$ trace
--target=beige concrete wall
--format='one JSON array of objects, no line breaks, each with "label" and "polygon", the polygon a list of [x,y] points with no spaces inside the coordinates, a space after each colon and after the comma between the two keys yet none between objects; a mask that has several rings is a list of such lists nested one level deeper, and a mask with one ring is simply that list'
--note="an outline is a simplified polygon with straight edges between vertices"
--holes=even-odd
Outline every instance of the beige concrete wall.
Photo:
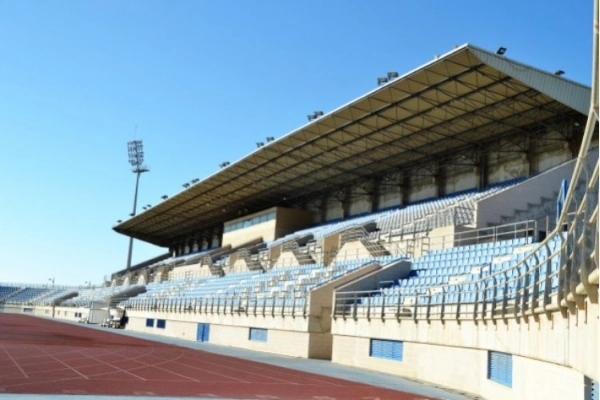
[{"label": "beige concrete wall", "polygon": [[292,251],[283,251],[285,252],[281,252],[272,267],[273,268],[282,268],[301,265],[299,263],[299,262],[296,257]]},{"label": "beige concrete wall", "polygon": [[328,266],[334,260],[335,256],[334,251],[339,244],[340,233],[336,233],[328,236],[324,238],[322,243],[323,259],[323,263]]},{"label": "beige concrete wall", "polygon": [[479,177],[477,169],[474,167],[467,170],[455,171],[448,171],[446,181],[445,192],[449,194],[460,191],[472,189],[477,187],[479,183]]},{"label": "beige concrete wall", "polygon": [[515,147],[515,154],[519,154],[515,157],[507,158],[505,153],[492,153],[489,155],[488,182],[490,184],[500,183],[515,178],[529,175],[529,168],[525,153]]},{"label": "beige concrete wall", "polygon": [[334,262],[337,262],[351,260],[355,260],[367,258],[371,258],[370,254],[366,247],[359,241],[346,242],[341,248],[340,248],[335,257]]},{"label": "beige concrete wall", "polygon": [[379,201],[379,205],[380,209],[389,208],[389,207],[398,206],[401,204],[401,192],[398,186],[397,188],[389,187],[380,193]]},{"label": "beige concrete wall", "polygon": [[[314,348],[313,353],[317,353],[327,346],[327,341],[331,343],[331,336],[319,342],[319,338],[310,340],[310,336],[308,332],[308,320],[302,317],[294,318],[290,317],[256,316],[243,316],[209,315],[166,313],[153,313],[134,311],[129,311],[129,323],[125,329],[130,330],[195,341],[198,322],[210,323],[210,333],[209,342],[216,344],[247,349],[263,351],[286,355],[294,357],[308,357],[310,346]],[[268,329],[268,342],[249,341],[249,327]],[[166,325],[164,329],[145,327],[146,318],[165,319]]]},{"label": "beige concrete wall", "polygon": [[327,205],[325,221],[321,221],[323,222],[341,218],[343,218],[344,213],[343,208],[341,202],[336,200],[330,199],[329,203]]},{"label": "beige concrete wall", "polygon": [[[585,308],[563,316],[559,313],[528,318],[487,321],[462,320],[460,324],[453,320],[442,322],[437,320],[427,321],[364,319],[335,319],[332,325],[333,343],[332,361],[389,372],[479,394],[488,399],[519,398],[584,399],[573,394],[582,393],[583,375],[598,379],[598,305],[585,301]],[[488,349],[513,354],[513,389],[508,389],[496,383],[488,381],[486,375]],[[368,338],[403,340],[405,344],[406,365],[397,365],[390,361],[379,362],[368,357]],[[539,382],[549,382],[544,389],[539,389]],[[466,366],[467,370],[453,376],[457,370]],[[430,359],[440,361],[430,365]],[[542,391],[547,397],[537,397]]]},{"label": "beige concrete wall", "polygon": [[432,229],[429,233],[427,239],[421,239],[419,243],[415,243],[415,248],[429,247],[429,250],[442,249],[450,248],[454,247],[454,235],[456,230],[456,226],[447,226],[445,227],[440,227]]},{"label": "beige concrete wall", "polygon": [[295,357],[307,358],[309,353],[309,334],[306,332],[297,332],[272,329],[268,330],[267,342],[253,341],[249,340],[249,327],[217,325],[211,325],[210,338],[211,343],[227,346],[274,353]]},{"label": "beige concrete wall", "polygon": [[182,279],[189,277],[196,277],[207,276],[211,274],[207,266],[203,267],[199,264],[195,264],[193,265],[186,265],[173,268],[173,270],[169,272],[169,280]]},{"label": "beige concrete wall", "polygon": [[333,346],[333,362],[392,374],[423,381],[473,394],[477,394],[488,400],[523,399],[584,400],[583,375],[567,367],[523,357],[513,356],[513,386],[508,387],[487,379],[487,350],[445,346],[408,342],[404,341],[403,360],[399,361],[370,357],[369,353],[370,339],[353,336],[335,336]]},{"label": "beige concrete wall", "polygon": [[312,225],[314,219],[313,214],[309,211],[299,209],[281,208],[276,208],[276,221],[275,238],[280,238],[286,235],[300,230]]},{"label": "beige concrete wall", "polygon": [[223,234],[222,244],[223,246],[230,245],[233,247],[239,246],[249,242],[249,241],[262,238],[263,241],[271,241],[275,239],[275,235],[276,219],[271,220],[245,228],[229,232]]},{"label": "beige concrete wall", "polygon": [[[411,183],[411,188],[409,197],[409,201],[413,202],[429,198],[435,197],[437,192],[437,187],[433,179],[433,177],[429,178],[424,177],[419,179],[414,179]],[[422,171],[425,173],[428,171]]]},{"label": "beige concrete wall", "polygon": [[372,204],[371,200],[370,195],[364,195],[353,198],[351,201],[349,208],[349,216],[357,215],[363,213],[372,212]]},{"label": "beige concrete wall", "polygon": [[529,203],[538,204],[542,197],[552,198],[555,191],[558,191],[562,179],[569,178],[572,174],[574,163],[572,162],[565,165],[558,167],[547,172],[532,178],[525,182],[515,187],[482,200],[477,203],[477,215],[476,220],[477,228],[482,228],[487,227],[489,223],[498,223],[502,215],[512,215],[512,210],[519,209],[526,209]]}]

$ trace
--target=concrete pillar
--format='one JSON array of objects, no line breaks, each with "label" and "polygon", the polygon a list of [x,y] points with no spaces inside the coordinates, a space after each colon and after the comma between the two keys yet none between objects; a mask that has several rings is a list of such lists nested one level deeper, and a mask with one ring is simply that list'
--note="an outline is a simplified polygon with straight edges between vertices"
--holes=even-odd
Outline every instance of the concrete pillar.
[{"label": "concrete pillar", "polygon": [[526,157],[528,163],[529,171],[529,175],[536,173],[539,169],[539,160],[537,148],[537,138],[532,136],[528,137],[528,147]]},{"label": "concrete pillar", "polygon": [[401,199],[401,203],[402,205],[406,205],[410,200],[410,195],[411,179],[409,171],[404,170],[402,178],[402,181],[400,185]]},{"label": "concrete pillar", "polygon": [[436,197],[443,197],[446,193],[447,171],[446,164],[439,163],[436,168],[435,178],[436,190]]},{"label": "concrete pillar", "polygon": [[344,188],[343,198],[341,202],[342,204],[343,214],[343,218],[346,218],[350,216],[350,211],[352,199],[352,188],[353,187],[349,186]]},{"label": "concrete pillar", "polygon": [[326,221],[327,213],[327,207],[329,198],[329,194],[323,194],[321,198],[319,209],[319,217],[320,221],[318,222],[322,223]]},{"label": "concrete pillar", "polygon": [[371,184],[370,198],[371,206],[371,212],[377,211],[380,207],[380,198],[381,178],[379,177],[371,179]]},{"label": "concrete pillar", "polygon": [[478,189],[482,189],[488,186],[489,182],[489,156],[486,152],[482,154],[480,154],[477,166],[478,178],[479,176],[478,183]]}]

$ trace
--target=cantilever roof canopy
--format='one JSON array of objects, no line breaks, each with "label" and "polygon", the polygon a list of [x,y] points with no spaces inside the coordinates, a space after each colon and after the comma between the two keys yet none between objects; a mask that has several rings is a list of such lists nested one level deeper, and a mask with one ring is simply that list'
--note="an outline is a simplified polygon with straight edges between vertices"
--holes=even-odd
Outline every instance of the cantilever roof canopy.
[{"label": "cantilever roof canopy", "polygon": [[284,200],[343,185],[376,175],[391,169],[413,164],[441,153],[447,153],[477,142],[511,133],[537,122],[579,112],[585,115],[589,108],[590,88],[467,44],[460,47],[396,79],[276,140],[159,204],[115,226],[114,231],[165,247],[179,237],[238,217],[241,210],[255,211],[279,204]]}]

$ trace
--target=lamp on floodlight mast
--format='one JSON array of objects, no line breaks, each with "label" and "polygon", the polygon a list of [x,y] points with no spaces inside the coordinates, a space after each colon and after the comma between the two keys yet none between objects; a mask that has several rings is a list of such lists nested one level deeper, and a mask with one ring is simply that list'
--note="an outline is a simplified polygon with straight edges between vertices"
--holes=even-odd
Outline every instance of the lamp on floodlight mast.
[{"label": "lamp on floodlight mast", "polygon": [[[135,217],[137,206],[137,202],[139,183],[141,174],[149,171],[148,167],[144,165],[144,159],[143,144],[141,140],[134,140],[127,143],[129,162],[132,167],[132,172],[136,174],[136,182],[134,196],[133,211],[131,215]],[[132,252],[133,244],[133,237],[130,237],[129,247],[127,261],[127,270],[131,267]]]}]

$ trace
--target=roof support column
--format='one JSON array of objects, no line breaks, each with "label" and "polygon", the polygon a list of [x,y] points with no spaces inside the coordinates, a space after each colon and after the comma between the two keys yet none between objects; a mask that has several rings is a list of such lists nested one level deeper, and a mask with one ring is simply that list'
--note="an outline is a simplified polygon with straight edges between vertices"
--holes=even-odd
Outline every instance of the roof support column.
[{"label": "roof support column", "polygon": [[401,203],[402,205],[406,205],[410,200],[411,177],[409,173],[409,171],[405,170],[403,172],[402,181],[400,184],[400,191]]},{"label": "roof support column", "polygon": [[350,212],[352,197],[352,186],[348,186],[344,188],[343,194],[343,198],[341,202],[342,204],[343,214],[343,218],[346,218],[350,216]]},{"label": "roof support column", "polygon": [[571,153],[571,158],[575,158],[579,155],[579,150],[581,146],[584,132],[580,124],[576,123],[573,128],[568,142],[569,149]]},{"label": "roof support column", "polygon": [[438,162],[436,168],[435,178],[436,190],[436,197],[443,197],[446,193],[447,173],[447,169],[445,163]]},{"label": "roof support column", "polygon": [[203,246],[203,250],[209,249],[212,248],[214,232],[214,227],[210,227],[203,232],[203,242],[204,240]]},{"label": "roof support column", "polygon": [[223,229],[223,225],[218,225],[220,226],[215,226],[211,229],[212,233],[211,238],[212,236],[212,242],[210,248],[217,247],[221,247],[222,245]]},{"label": "roof support column", "polygon": [[539,171],[539,158],[537,148],[537,139],[531,135],[528,139],[528,146],[527,150],[526,157],[528,163],[529,171],[529,176]]},{"label": "roof support column", "polygon": [[480,153],[477,164],[478,182],[478,188],[483,189],[488,186],[489,182],[489,157],[488,153]]},{"label": "roof support column", "polygon": [[320,200],[320,204],[318,208],[319,212],[319,217],[320,221],[318,222],[322,223],[326,221],[327,213],[327,208],[329,197],[329,195],[330,194],[326,193],[322,195]]},{"label": "roof support column", "polygon": [[380,177],[376,177],[371,180],[370,200],[371,204],[371,212],[374,212],[380,208],[380,197],[381,179]]}]

